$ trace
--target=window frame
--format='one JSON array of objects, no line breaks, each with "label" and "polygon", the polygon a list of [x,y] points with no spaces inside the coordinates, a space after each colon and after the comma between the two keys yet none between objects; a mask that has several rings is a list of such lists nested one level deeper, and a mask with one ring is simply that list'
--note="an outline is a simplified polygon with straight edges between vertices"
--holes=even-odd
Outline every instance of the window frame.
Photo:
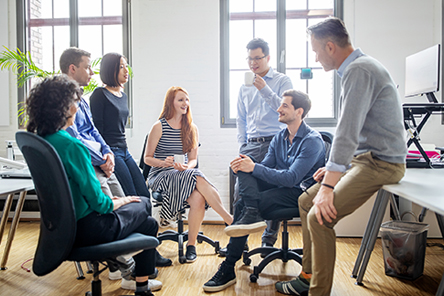
[{"label": "window frame", "polygon": [[[236,118],[230,118],[230,106],[229,71],[229,24],[230,20],[229,9],[229,0],[220,0],[220,128],[236,128]],[[286,0],[276,0],[277,44],[277,52],[279,56],[283,55],[283,62],[277,62],[277,72],[286,73],[286,59],[285,52],[286,48],[285,44],[286,34]],[[329,118],[308,118],[304,120],[312,127],[332,127],[336,126],[338,118],[338,105],[340,94],[340,78],[335,73],[333,76],[333,117]],[[333,0],[335,16],[343,20],[343,0]],[[279,61],[280,57],[276,57]]]},{"label": "window frame", "polygon": [[[132,34],[131,19],[131,0],[121,0],[122,4],[122,33],[123,55],[127,58],[130,65],[132,64],[132,55],[131,46],[132,42],[131,38]],[[17,48],[22,52],[26,52],[29,50],[27,42],[28,42],[26,32],[29,28],[27,25],[27,13],[28,9],[26,0],[16,0],[17,33]],[[78,47],[79,41],[79,27],[78,0],[69,0],[69,18],[70,40],[70,46]],[[129,116],[126,128],[133,128],[133,89],[132,80],[129,80],[124,90],[128,97]],[[27,84],[22,87],[18,87],[18,96],[17,101],[19,110],[24,101],[29,91]],[[113,17],[104,17],[108,22],[113,21]],[[19,127],[22,120],[22,118],[18,118]],[[88,20],[93,18],[84,18]]]}]

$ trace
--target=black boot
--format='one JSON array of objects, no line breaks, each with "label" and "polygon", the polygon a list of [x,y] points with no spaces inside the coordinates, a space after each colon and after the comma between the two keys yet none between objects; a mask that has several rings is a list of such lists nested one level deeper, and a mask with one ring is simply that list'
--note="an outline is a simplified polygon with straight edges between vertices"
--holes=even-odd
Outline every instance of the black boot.
[{"label": "black boot", "polygon": [[261,217],[257,208],[249,207],[244,207],[241,217],[235,222],[231,225],[226,227],[224,231],[228,236],[233,237],[241,237],[253,233],[263,231],[267,226],[262,217]]}]

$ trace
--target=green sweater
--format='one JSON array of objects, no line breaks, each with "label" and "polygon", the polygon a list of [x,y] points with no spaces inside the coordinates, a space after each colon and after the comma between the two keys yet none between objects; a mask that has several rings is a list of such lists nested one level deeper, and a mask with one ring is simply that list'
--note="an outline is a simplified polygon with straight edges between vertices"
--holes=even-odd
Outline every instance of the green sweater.
[{"label": "green sweater", "polygon": [[100,183],[97,178],[93,167],[91,163],[90,155],[86,147],[77,139],[69,135],[69,133],[63,130],[59,130],[58,132],[44,137],[55,149],[58,153],[66,172],[70,186],[77,220],[81,219],[94,211],[100,214],[106,214],[113,211],[113,203],[110,197],[103,193]]}]

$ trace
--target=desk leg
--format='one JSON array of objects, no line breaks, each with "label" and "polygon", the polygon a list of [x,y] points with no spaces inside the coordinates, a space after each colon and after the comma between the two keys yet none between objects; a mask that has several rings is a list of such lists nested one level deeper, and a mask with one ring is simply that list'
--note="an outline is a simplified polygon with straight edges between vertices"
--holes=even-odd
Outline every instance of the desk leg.
[{"label": "desk leg", "polygon": [[437,291],[435,295],[438,296],[443,296],[444,294],[444,274],[441,280],[440,284]]},{"label": "desk leg", "polygon": [[387,191],[381,189],[378,193],[377,199],[379,199],[379,202],[375,202],[375,206],[378,206],[377,211],[374,222],[369,221],[369,224],[372,224],[370,235],[366,244],[364,258],[358,274],[356,284],[359,285],[363,285],[362,282],[368,263],[376,241],[380,226],[382,222],[385,210],[386,209],[390,193],[386,192]]},{"label": "desk leg", "polygon": [[435,213],[438,224],[443,238],[444,238],[444,217],[441,215],[437,213]]},{"label": "desk leg", "polygon": [[9,216],[10,210],[12,203],[14,195],[15,194],[9,194],[5,202],[4,208],[3,211],[3,215],[0,224],[0,245],[3,235],[5,227],[6,229],[6,224]]},{"label": "desk leg", "polygon": [[371,221],[375,221],[377,214],[378,211],[380,206],[381,200],[380,193],[381,195],[381,190],[380,190],[377,195],[374,205],[371,212],[367,226],[362,239],[361,244],[357,258],[352,272],[352,276],[350,277],[356,278],[360,268],[365,251],[367,246],[372,229],[374,226]]},{"label": "desk leg", "polygon": [[14,238],[16,229],[17,228],[20,217],[24,202],[26,197],[27,191],[23,191],[22,193],[21,191],[19,198],[15,211],[11,227],[8,235],[8,239],[5,248],[4,252],[0,266],[0,270],[7,270],[6,265],[9,254],[11,248],[12,242]]}]

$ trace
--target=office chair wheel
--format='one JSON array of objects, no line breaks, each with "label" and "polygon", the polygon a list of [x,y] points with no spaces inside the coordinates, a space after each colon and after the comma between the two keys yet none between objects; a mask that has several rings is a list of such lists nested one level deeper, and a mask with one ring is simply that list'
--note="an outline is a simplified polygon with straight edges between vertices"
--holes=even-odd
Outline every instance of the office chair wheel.
[{"label": "office chair wheel", "polygon": [[200,245],[203,241],[199,239],[198,240],[197,238],[197,241]]},{"label": "office chair wheel", "polygon": [[85,296],[92,296],[92,293],[89,291],[85,293]]},{"label": "office chair wheel", "polygon": [[184,256],[180,256],[179,259],[179,263],[182,264],[186,263],[186,257]]},{"label": "office chair wheel", "polygon": [[257,282],[258,278],[258,276],[257,275],[253,273],[253,274],[250,275],[250,282],[255,283]]},{"label": "office chair wheel", "polygon": [[248,266],[251,264],[251,260],[252,259],[248,258],[244,260],[244,264]]}]

